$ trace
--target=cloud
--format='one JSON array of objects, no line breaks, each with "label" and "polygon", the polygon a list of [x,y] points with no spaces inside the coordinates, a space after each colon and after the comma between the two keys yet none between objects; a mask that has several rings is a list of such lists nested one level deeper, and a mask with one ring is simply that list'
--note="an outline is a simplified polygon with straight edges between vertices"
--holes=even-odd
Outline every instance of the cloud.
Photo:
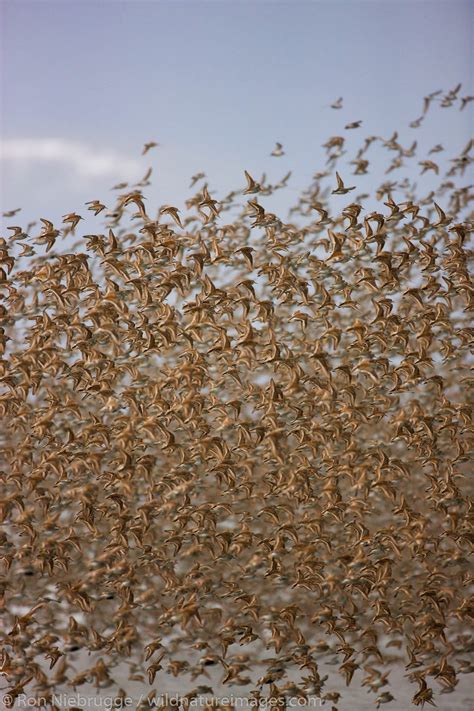
[{"label": "cloud", "polygon": [[31,167],[42,162],[57,163],[75,171],[78,176],[89,179],[109,177],[134,179],[140,174],[141,168],[139,161],[122,154],[117,151],[94,147],[80,142],[57,138],[14,138],[0,141],[0,160],[18,162]]}]

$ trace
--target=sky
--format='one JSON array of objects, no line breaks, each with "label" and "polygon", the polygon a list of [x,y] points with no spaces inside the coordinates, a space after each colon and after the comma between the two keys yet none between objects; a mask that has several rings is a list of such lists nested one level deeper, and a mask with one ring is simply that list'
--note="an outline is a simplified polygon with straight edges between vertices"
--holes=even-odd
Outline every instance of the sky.
[{"label": "sky", "polygon": [[[147,190],[148,206],[171,203],[181,208],[189,192],[189,176],[204,170],[211,189],[220,194],[245,185],[243,169],[258,177],[265,169],[271,182],[293,169],[287,197],[278,200],[294,200],[316,171],[324,169],[323,143],[330,135],[340,135],[346,122],[362,119],[364,133],[387,136],[399,129],[401,143],[408,145],[419,135],[407,125],[421,114],[422,96],[439,88],[447,90],[462,82],[461,96],[472,93],[472,37],[474,3],[469,1],[335,0],[328,2],[285,2],[224,0],[162,1],[75,0],[49,1],[0,0],[2,61],[0,132],[1,211],[22,207],[12,224],[42,217],[58,220],[65,212],[86,210],[82,203],[96,198],[113,205],[112,186],[121,181],[135,181],[153,166],[153,187]],[[463,111],[434,108],[423,125],[423,145],[427,149],[441,140],[457,155],[469,138],[473,117],[470,105]],[[269,156],[277,140],[284,144],[285,156],[276,159]],[[143,143],[158,140],[160,146],[141,157]],[[328,106],[342,95],[345,109],[336,112]]]}]

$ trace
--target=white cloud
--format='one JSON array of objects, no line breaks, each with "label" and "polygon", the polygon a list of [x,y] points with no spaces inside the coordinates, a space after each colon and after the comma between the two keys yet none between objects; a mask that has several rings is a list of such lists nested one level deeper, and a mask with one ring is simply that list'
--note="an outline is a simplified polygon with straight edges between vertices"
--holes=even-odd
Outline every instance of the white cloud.
[{"label": "white cloud", "polygon": [[101,178],[108,177],[120,179],[124,177],[128,179],[134,179],[138,177],[141,171],[141,166],[138,160],[128,157],[114,150],[93,147],[80,142],[57,138],[18,138],[14,139],[6,139],[0,142],[0,160],[20,162],[28,167],[41,162],[52,162],[60,164],[74,171],[82,178]]}]

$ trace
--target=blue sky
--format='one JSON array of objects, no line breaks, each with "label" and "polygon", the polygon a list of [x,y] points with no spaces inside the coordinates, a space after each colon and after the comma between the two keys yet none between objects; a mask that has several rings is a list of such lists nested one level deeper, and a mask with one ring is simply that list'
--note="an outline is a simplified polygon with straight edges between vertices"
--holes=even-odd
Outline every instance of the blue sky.
[{"label": "blue sky", "polygon": [[[456,153],[467,142],[472,121],[471,105],[462,112],[435,107],[424,124],[422,134],[407,125],[421,114],[422,95],[440,88],[447,90],[463,81],[462,96],[472,92],[472,48],[470,36],[474,3],[455,0],[426,2],[335,0],[328,2],[243,2],[235,1],[119,2],[114,0],[45,2],[1,1],[2,78],[1,131],[3,143],[2,174],[2,211],[23,206],[22,220],[59,216],[71,210],[81,211],[82,202],[99,197],[112,204],[111,186],[120,181],[139,178],[150,165],[155,170],[147,204],[171,202],[181,207],[188,193],[189,177],[200,169],[206,172],[210,187],[222,192],[244,185],[243,169],[259,176],[265,169],[274,180],[293,168],[288,200],[325,164],[321,145],[328,136],[340,134],[348,120],[364,120],[357,141],[370,134],[389,136],[397,128],[403,145],[417,138],[422,142],[419,155],[442,139]],[[278,160],[268,156],[277,140],[284,144],[286,155]],[[162,145],[142,158],[141,145],[152,138]],[[344,96],[344,110],[335,112],[328,107],[339,96]]]}]

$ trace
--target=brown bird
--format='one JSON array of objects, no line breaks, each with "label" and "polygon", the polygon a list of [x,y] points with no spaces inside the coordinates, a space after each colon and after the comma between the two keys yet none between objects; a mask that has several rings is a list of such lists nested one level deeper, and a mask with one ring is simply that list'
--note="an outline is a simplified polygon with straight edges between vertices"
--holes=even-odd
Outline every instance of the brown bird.
[{"label": "brown bird", "polygon": [[435,163],[433,161],[427,160],[423,160],[425,161],[420,161],[419,164],[423,169],[420,174],[423,174],[429,170],[430,170],[434,171],[438,176],[439,172],[439,166]]},{"label": "brown bird", "polygon": [[107,209],[105,205],[103,204],[98,200],[94,200],[92,201],[86,202],[85,204],[89,206],[88,209],[94,212],[94,216],[98,214],[105,209]]},{"label": "brown bird", "polygon": [[333,190],[332,191],[333,194],[346,194],[352,190],[355,189],[355,186],[347,187],[346,188],[338,172],[336,172],[337,188]]},{"label": "brown bird", "polygon": [[159,145],[160,144],[154,141],[150,141],[150,142],[145,143],[143,148],[142,155],[144,155],[150,150],[155,147],[158,147]]},{"label": "brown bird", "polygon": [[163,214],[170,215],[175,222],[179,227],[183,226],[180,219],[179,215],[179,211],[178,208],[171,206],[164,206],[160,208],[160,214]]},{"label": "brown bird", "polygon": [[257,193],[261,191],[261,185],[254,180],[250,174],[246,171],[244,171],[247,182],[247,187],[244,191],[244,194],[248,194]]}]

